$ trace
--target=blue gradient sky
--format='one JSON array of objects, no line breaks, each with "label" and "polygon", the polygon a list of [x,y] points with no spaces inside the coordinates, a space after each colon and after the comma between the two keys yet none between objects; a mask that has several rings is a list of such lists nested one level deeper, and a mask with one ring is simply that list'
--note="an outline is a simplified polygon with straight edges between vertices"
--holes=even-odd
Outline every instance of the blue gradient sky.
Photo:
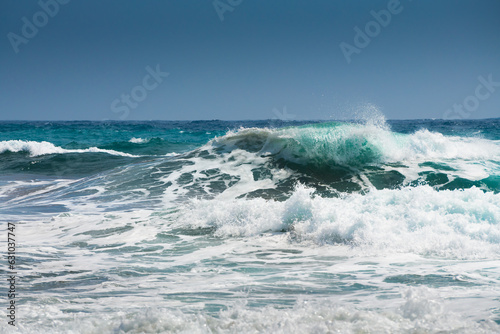
[{"label": "blue gradient sky", "polygon": [[[33,15],[42,10],[37,1],[0,1],[0,120],[85,120],[124,119],[128,120],[267,119],[282,116],[292,119],[341,119],[354,117],[355,111],[368,104],[377,106],[390,119],[440,118],[455,104],[461,104],[468,98],[470,112],[447,115],[462,118],[500,117],[500,87],[478,89],[482,98],[474,101],[480,76],[500,83],[500,0],[468,1],[447,0],[439,1],[400,0],[401,13],[391,15],[391,22],[348,62],[338,45],[343,42],[354,45],[355,27],[364,30],[366,24],[374,19],[370,12],[387,9],[389,1],[335,1],[245,0],[225,13],[221,22],[211,0],[142,1],[120,0],[73,0],[59,7],[59,12],[40,28],[36,35],[18,46],[17,54],[7,36],[10,32],[22,37],[23,16],[33,23]],[[155,69],[157,65],[170,75],[149,91],[139,87],[148,73],[146,66]],[[132,108],[120,100],[123,94],[130,94],[134,88],[136,95],[145,91],[148,95]],[[125,106],[128,112],[117,112],[116,108]],[[281,114],[286,105],[287,114]]]}]

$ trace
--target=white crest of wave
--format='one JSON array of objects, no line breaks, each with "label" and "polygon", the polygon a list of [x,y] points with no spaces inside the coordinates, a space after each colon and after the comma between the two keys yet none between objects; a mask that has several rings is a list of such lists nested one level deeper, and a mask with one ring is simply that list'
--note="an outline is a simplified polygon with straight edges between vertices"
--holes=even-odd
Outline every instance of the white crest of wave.
[{"label": "white crest of wave", "polygon": [[500,194],[486,193],[476,188],[450,191],[437,191],[428,186],[424,186],[394,190],[374,190],[365,195],[353,194],[340,198],[324,198],[313,195],[313,190],[299,185],[292,196],[284,202],[268,201],[263,199],[205,200],[194,200],[180,212],[178,222],[187,227],[214,227],[218,236],[249,236],[269,232],[287,232],[290,242],[312,242],[318,244],[329,244],[346,245],[356,251],[372,254],[394,252],[463,259],[498,257],[500,253]]},{"label": "white crest of wave", "polygon": [[496,141],[472,137],[446,136],[440,133],[434,132],[425,129],[417,131],[413,134],[409,135],[405,143],[408,149],[408,155],[404,158],[411,159],[412,157],[423,159],[460,159],[477,160],[500,159],[500,141]]},{"label": "white crest of wave", "polygon": [[500,161],[500,141],[491,140],[475,137],[464,137],[444,135],[440,133],[422,129],[410,134],[391,132],[383,118],[366,122],[362,124],[338,123],[317,124],[299,127],[275,129],[259,128],[243,128],[237,131],[230,131],[224,136],[216,138],[209,143],[213,145],[225,145],[230,148],[243,148],[265,155],[278,155],[288,160],[300,163],[313,161],[322,162],[333,162],[344,165],[355,165],[369,163],[383,163],[439,161],[450,161],[457,158],[462,161],[481,160]]},{"label": "white crest of wave", "polygon": [[113,150],[101,149],[96,147],[92,147],[85,149],[66,149],[56,146],[49,142],[44,141],[40,142],[32,141],[11,140],[7,141],[0,141],[0,153],[9,152],[29,152],[31,156],[38,156],[50,154],[79,153],[105,153],[115,155],[130,157],[136,157],[133,155]]},{"label": "white crest of wave", "polygon": [[136,143],[138,144],[145,143],[149,142],[149,139],[137,138],[134,137],[129,140],[130,143]]}]

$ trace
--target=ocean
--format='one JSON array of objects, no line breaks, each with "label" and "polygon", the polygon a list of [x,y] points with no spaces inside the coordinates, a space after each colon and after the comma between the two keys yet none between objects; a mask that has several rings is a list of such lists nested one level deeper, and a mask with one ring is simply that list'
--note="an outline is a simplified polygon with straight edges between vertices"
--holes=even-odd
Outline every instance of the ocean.
[{"label": "ocean", "polygon": [[[426,120],[386,121],[379,116],[344,122],[225,121],[49,122],[0,122],[0,217],[2,225],[2,333],[409,333],[500,333],[500,119],[478,120]],[[15,295],[8,298],[9,280],[13,274]],[[15,301],[14,321],[9,318],[11,300]],[[12,249],[7,247],[8,231],[13,232]],[[16,260],[8,264],[8,248]]]}]

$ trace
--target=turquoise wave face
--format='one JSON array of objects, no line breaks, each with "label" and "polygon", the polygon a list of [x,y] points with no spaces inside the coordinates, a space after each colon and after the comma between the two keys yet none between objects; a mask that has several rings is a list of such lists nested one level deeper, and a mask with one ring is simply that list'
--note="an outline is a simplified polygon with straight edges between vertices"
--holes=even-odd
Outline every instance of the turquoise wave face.
[{"label": "turquoise wave face", "polygon": [[286,180],[290,184],[299,182],[325,191],[330,190],[330,195],[338,192],[363,191],[373,188],[381,189],[428,184],[439,189],[458,189],[476,186],[488,191],[498,192],[498,177],[500,157],[500,142],[476,136],[468,137],[448,135],[423,129],[410,133],[400,133],[391,131],[387,125],[378,125],[335,123],[324,123],[277,129],[250,128],[228,133],[211,141],[208,150],[212,150],[221,156],[234,156],[236,152],[242,151],[254,154],[258,172],[255,178],[265,177],[267,171],[274,169],[284,169],[292,172],[290,178]]}]

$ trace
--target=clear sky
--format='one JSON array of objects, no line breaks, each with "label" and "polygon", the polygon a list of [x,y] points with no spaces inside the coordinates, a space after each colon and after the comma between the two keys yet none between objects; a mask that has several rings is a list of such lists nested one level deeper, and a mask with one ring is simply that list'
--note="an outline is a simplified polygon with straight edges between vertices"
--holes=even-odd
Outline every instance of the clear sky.
[{"label": "clear sky", "polygon": [[265,0],[50,0],[34,1],[2,0],[0,4],[0,120],[91,120],[114,119],[134,120],[257,119],[340,119],[353,117],[354,112],[366,105],[376,106],[390,119],[447,118],[479,118],[500,117],[500,1],[496,0],[412,0],[391,1]]}]

